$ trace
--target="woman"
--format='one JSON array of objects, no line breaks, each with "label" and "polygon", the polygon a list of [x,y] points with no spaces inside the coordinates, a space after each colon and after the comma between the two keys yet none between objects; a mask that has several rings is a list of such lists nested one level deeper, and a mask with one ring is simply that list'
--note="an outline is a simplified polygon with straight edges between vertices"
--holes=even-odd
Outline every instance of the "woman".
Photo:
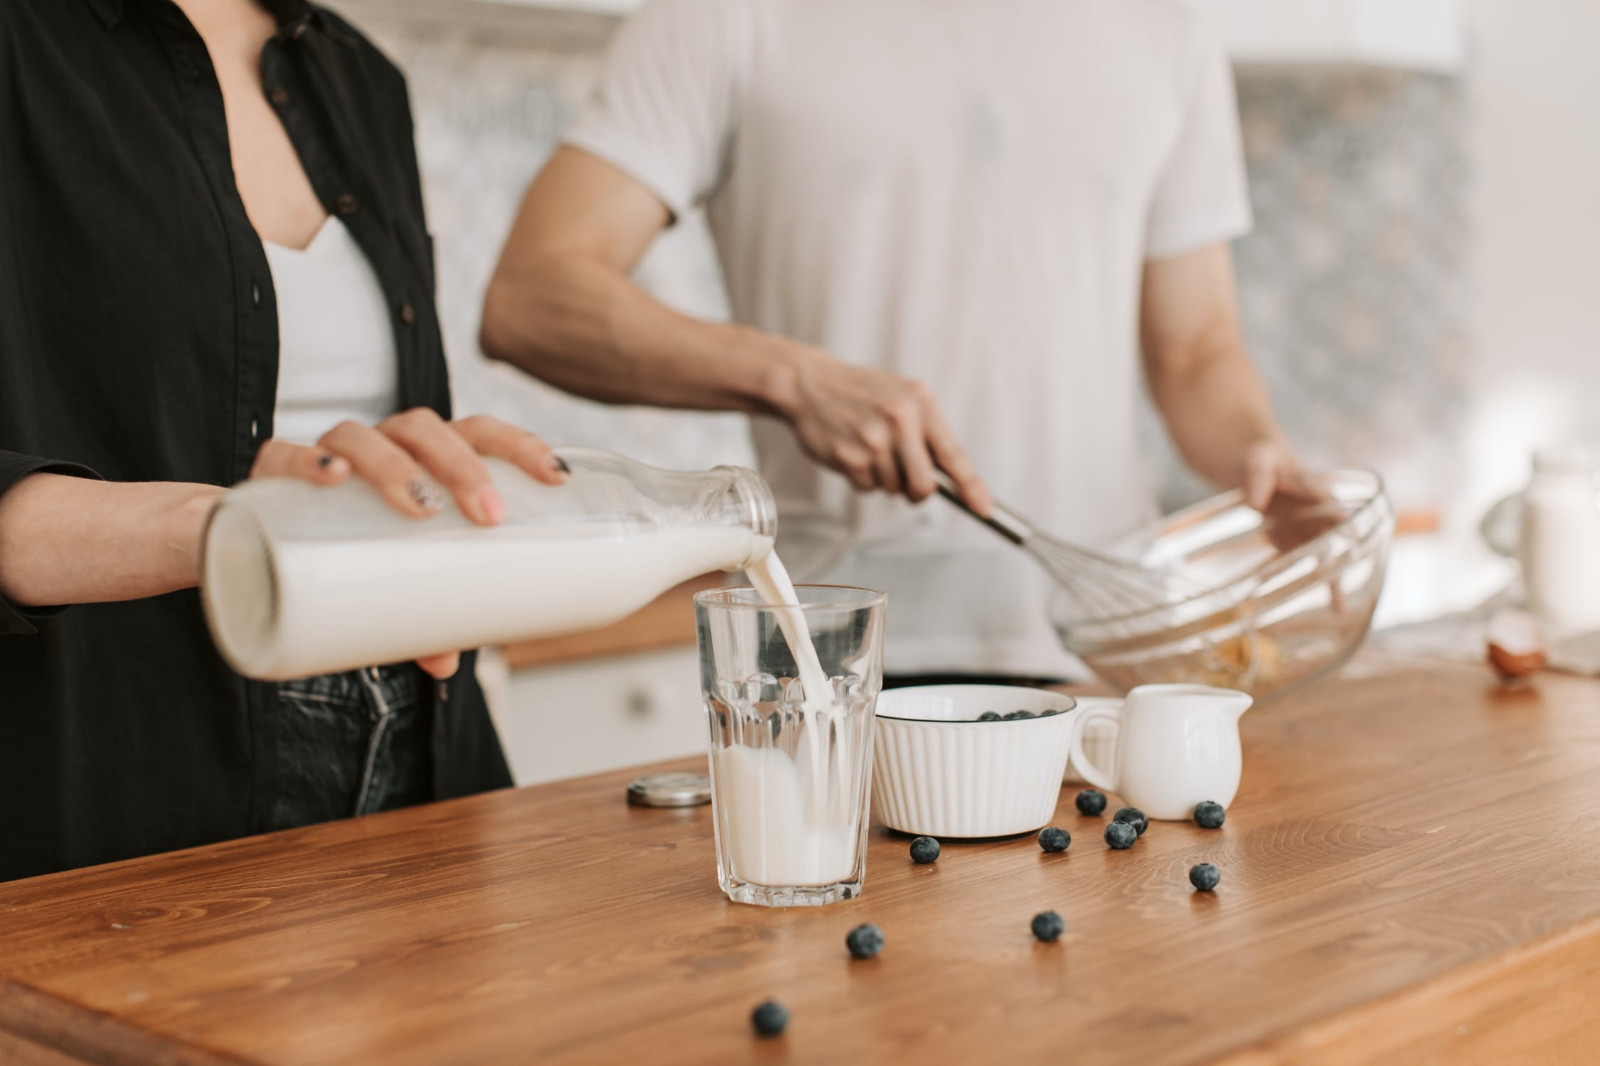
[{"label": "woman", "polygon": [[549,484],[563,480],[560,462],[532,435],[486,417],[453,423],[404,78],[347,23],[299,0],[7,0],[0,8],[0,880],[509,785],[509,774],[466,654],[282,685],[249,682],[228,671],[211,645],[194,588],[202,520],[221,489],[248,476],[291,475],[327,485],[352,476],[372,482],[397,509],[422,521],[442,506],[442,487],[472,519],[489,526],[505,516],[479,455],[506,457]]}]

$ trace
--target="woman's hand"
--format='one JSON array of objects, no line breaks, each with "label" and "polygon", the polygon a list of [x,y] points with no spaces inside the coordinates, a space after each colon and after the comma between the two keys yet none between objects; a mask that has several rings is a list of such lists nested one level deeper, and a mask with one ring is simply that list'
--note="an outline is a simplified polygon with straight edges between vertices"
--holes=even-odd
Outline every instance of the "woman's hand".
[{"label": "woman's hand", "polygon": [[[338,484],[353,474],[373,485],[398,512],[421,520],[440,512],[445,501],[440,489],[450,494],[463,514],[482,526],[493,526],[504,519],[507,510],[481,458],[487,456],[512,462],[538,481],[555,486],[565,482],[568,472],[564,464],[542,440],[523,429],[482,414],[448,423],[430,409],[418,407],[394,415],[373,427],[347,420],[326,432],[313,447],[270,439],[258,450],[251,477],[291,476],[322,485]],[[431,675],[442,679],[455,674],[460,656],[450,652],[417,661]]]}]

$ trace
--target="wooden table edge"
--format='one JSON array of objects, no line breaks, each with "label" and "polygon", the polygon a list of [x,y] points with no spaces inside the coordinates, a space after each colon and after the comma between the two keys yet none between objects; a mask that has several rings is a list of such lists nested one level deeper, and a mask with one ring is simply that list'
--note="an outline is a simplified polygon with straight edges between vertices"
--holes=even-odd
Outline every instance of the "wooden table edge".
[{"label": "wooden table edge", "polygon": [[[255,1066],[249,1061],[136,1026],[112,1015],[38,989],[12,978],[0,978],[0,1060],[12,1062],[11,1054],[19,1056],[39,1048],[40,1053],[33,1061],[51,1063],[115,1064],[160,1063],[176,1066]],[[21,1057],[23,1065],[31,1061]]]},{"label": "wooden table edge", "polygon": [[[1565,986],[1584,986],[1588,1000],[1600,1005],[1600,976],[1600,915],[1532,942],[1511,947],[1419,984],[1407,987],[1216,1059],[1211,1066],[1252,1066],[1412,1061],[1406,1052],[1441,1037],[1482,1044],[1495,1034],[1539,1024],[1535,1015],[1520,1012],[1525,1005],[1558,1000],[1554,993]],[[1575,1051],[1593,1052],[1600,1044],[1600,1011],[1597,1007],[1589,1021],[1589,1035]],[[1449,1061],[1460,1063],[1495,1060],[1475,1058],[1465,1045]]]}]

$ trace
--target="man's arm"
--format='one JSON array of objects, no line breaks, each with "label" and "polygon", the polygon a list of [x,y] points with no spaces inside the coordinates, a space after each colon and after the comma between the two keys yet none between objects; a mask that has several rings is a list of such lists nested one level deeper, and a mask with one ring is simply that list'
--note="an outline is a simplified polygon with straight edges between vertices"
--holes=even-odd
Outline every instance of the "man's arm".
[{"label": "man's arm", "polygon": [[702,321],[668,309],[632,283],[630,275],[648,245],[670,221],[669,211],[649,189],[613,165],[571,146],[560,148],[530,187],[487,292],[480,343],[488,357],[507,362],[561,389],[599,401],[710,410],[730,410],[785,419],[813,458],[846,474],[860,490],[880,488],[921,499],[933,493],[935,464],[947,471],[980,511],[990,506],[987,492],[925,385],[882,371],[849,366],[813,346],[741,326]]},{"label": "man's arm", "polygon": [[1141,308],[1141,338],[1144,366],[1152,397],[1184,461],[1199,474],[1219,486],[1244,489],[1249,503],[1265,510],[1276,491],[1312,499],[1320,494],[1273,415],[1266,387],[1248,357],[1238,326],[1234,274],[1229,246],[1220,243],[1187,253],[1145,263]]}]

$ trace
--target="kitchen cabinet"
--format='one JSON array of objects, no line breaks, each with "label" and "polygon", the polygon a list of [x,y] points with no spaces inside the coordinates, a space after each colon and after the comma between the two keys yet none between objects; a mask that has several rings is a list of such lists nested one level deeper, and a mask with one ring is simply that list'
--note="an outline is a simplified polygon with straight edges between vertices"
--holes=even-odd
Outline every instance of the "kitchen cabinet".
[{"label": "kitchen cabinet", "polygon": [[[1448,73],[1460,70],[1467,56],[1466,33],[1458,0],[1184,0],[1210,17],[1234,61],[1244,65],[1353,65]],[[433,24],[460,32],[481,31],[557,33],[587,26],[592,33],[606,33],[606,24],[637,9],[644,0],[344,0],[340,7],[361,19]]]},{"label": "kitchen cabinet", "polygon": [[1466,36],[1458,0],[1188,0],[1211,19],[1237,65],[1356,65],[1449,73],[1461,69],[1467,55]]},{"label": "kitchen cabinet", "polygon": [[692,645],[652,651],[519,669],[511,673],[502,707],[496,709],[496,724],[518,786],[705,752],[708,742],[708,728],[700,693],[697,649]]}]

